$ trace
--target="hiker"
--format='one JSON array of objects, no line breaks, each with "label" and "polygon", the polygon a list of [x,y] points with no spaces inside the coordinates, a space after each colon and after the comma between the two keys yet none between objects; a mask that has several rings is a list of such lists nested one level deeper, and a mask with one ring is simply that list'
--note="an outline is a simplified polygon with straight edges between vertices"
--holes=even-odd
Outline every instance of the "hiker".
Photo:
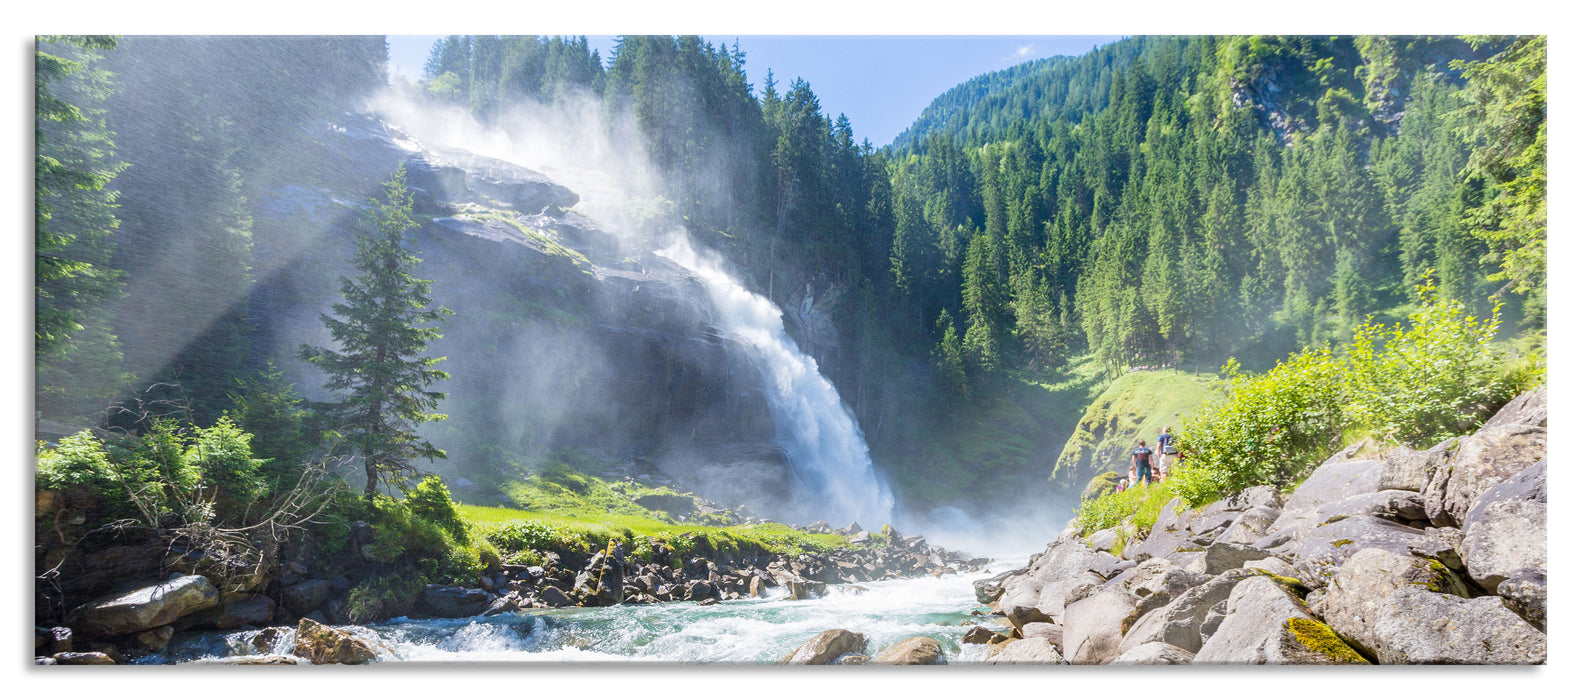
[{"label": "hiker", "polygon": [[1131,459],[1132,463],[1131,472],[1133,483],[1150,483],[1154,481],[1152,474],[1152,460],[1153,452],[1147,446],[1145,440],[1138,440],[1137,445],[1131,452]]},{"label": "hiker", "polygon": [[1178,460],[1178,451],[1174,442],[1175,437],[1170,426],[1165,426],[1161,431],[1157,441],[1157,450],[1158,480],[1164,480],[1175,465]]}]

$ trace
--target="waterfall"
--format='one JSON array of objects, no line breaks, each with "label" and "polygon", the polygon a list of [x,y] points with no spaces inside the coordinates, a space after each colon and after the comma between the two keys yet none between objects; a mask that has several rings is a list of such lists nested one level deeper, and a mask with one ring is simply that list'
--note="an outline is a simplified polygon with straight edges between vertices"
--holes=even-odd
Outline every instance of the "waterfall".
[{"label": "waterfall", "polygon": [[837,528],[853,518],[867,528],[876,529],[892,520],[893,498],[888,485],[875,470],[862,431],[830,381],[820,373],[816,361],[801,351],[785,331],[780,310],[769,300],[746,289],[715,260],[696,253],[684,236],[675,243],[657,253],[695,274],[705,286],[717,315],[717,326],[749,347],[763,376],[778,438],[786,448],[798,487],[790,509],[806,521],[824,519]]}]

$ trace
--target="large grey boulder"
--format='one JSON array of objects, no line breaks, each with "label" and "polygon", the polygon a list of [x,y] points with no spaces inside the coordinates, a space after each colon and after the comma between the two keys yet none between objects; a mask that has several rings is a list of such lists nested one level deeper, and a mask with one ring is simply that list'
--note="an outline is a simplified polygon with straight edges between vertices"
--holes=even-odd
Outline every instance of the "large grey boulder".
[{"label": "large grey boulder", "polygon": [[843,655],[862,652],[866,645],[866,638],[862,634],[842,629],[832,629],[821,632],[778,661],[777,665],[829,665]]},{"label": "large grey boulder", "polygon": [[1057,624],[1045,622],[1027,622],[1019,631],[1022,637],[1026,639],[1039,638],[1045,639],[1055,646],[1058,651],[1064,652],[1064,635],[1063,628]]},{"label": "large grey boulder", "polygon": [[990,658],[987,663],[996,665],[1019,664],[1036,664],[1059,665],[1068,663],[1048,640],[1040,638],[1011,640],[1001,651]]},{"label": "large grey boulder", "polygon": [[1527,394],[1512,401],[1474,434],[1460,439],[1451,458],[1435,470],[1424,489],[1425,507],[1433,524],[1442,527],[1462,525],[1473,503],[1488,489],[1547,457],[1547,418],[1546,395],[1540,391]]},{"label": "large grey boulder", "polygon": [[1194,663],[1243,664],[1367,664],[1366,660],[1342,641],[1323,623],[1315,619],[1289,589],[1269,577],[1255,576],[1239,582],[1228,599],[1225,617],[1194,658]]},{"label": "large grey boulder", "polygon": [[1464,537],[1460,547],[1468,574],[1485,593],[1496,593],[1501,583],[1521,570],[1547,570],[1547,460],[1543,460],[1520,473],[1485,491],[1470,507],[1463,527]]},{"label": "large grey boulder", "polygon": [[1204,551],[1204,573],[1209,576],[1214,576],[1227,571],[1240,568],[1247,562],[1269,558],[1272,553],[1268,550],[1246,545],[1223,542],[1215,542]]},{"label": "large grey boulder", "polygon": [[995,603],[1004,592],[1003,583],[1013,577],[1026,575],[1028,570],[1024,568],[1006,571],[989,578],[973,581],[974,592],[978,602],[986,605]]},{"label": "large grey boulder", "polygon": [[219,601],[219,592],[205,577],[193,575],[176,577],[161,583],[143,587],[121,594],[100,599],[75,608],[66,617],[66,625],[83,634],[94,637],[110,637],[139,632],[163,626],[192,613],[215,606]]},{"label": "large grey boulder", "polygon": [[1424,488],[1435,470],[1449,459],[1455,444],[1455,440],[1447,440],[1425,450],[1416,450],[1403,446],[1393,449],[1383,457],[1378,486],[1380,490],[1405,490],[1421,492]]},{"label": "large grey boulder", "polygon": [[1440,539],[1426,532],[1391,521],[1369,516],[1358,516],[1344,519],[1315,528],[1305,535],[1272,549],[1274,553],[1292,563],[1302,584],[1312,590],[1325,586],[1334,572],[1356,552],[1366,548],[1377,548],[1408,555],[1415,549],[1433,549],[1440,545]]},{"label": "large grey boulder", "polygon": [[1458,587],[1454,575],[1432,561],[1378,549],[1365,549],[1355,554],[1335,575],[1325,598],[1326,619],[1339,635],[1383,664],[1542,664],[1546,658],[1546,636],[1504,605],[1499,597],[1464,598],[1451,593]]},{"label": "large grey boulder", "polygon": [[1287,541],[1306,534],[1316,527],[1345,518],[1366,516],[1401,522],[1424,521],[1426,517],[1422,497],[1417,492],[1397,489],[1391,489],[1358,494],[1304,509],[1286,509],[1267,531],[1272,535],[1287,535],[1283,540]]},{"label": "large grey boulder", "polygon": [[1259,506],[1241,512],[1214,541],[1218,543],[1250,545],[1267,535],[1273,525],[1282,514],[1281,509],[1265,506]]},{"label": "large grey boulder", "polygon": [[1120,645],[1125,624],[1141,603],[1140,599],[1115,587],[1107,587],[1066,607],[1062,624],[1064,656],[1073,664],[1107,664],[1121,653]]},{"label": "large grey boulder", "polygon": [[1191,664],[1194,659],[1194,654],[1184,649],[1162,642],[1150,642],[1132,648],[1116,658],[1110,665],[1180,665]]},{"label": "large grey boulder", "polygon": [[1162,642],[1195,653],[1202,645],[1201,627],[1213,607],[1226,601],[1237,584],[1255,574],[1247,568],[1223,573],[1203,584],[1193,588],[1176,597],[1165,605],[1141,616],[1124,634],[1120,647],[1122,653],[1152,642]]},{"label": "large grey boulder", "polygon": [[1155,558],[1144,562],[1131,568],[1112,579],[1106,585],[1120,587],[1128,593],[1139,598],[1145,598],[1156,593],[1163,592],[1173,597],[1207,581],[1209,577],[1204,575],[1187,571],[1169,559]]},{"label": "large grey boulder", "polygon": [[1284,511],[1289,512],[1306,510],[1354,496],[1379,491],[1383,463],[1373,460],[1352,460],[1347,455],[1357,450],[1356,445],[1338,453],[1322,464],[1295,489],[1286,501]]}]

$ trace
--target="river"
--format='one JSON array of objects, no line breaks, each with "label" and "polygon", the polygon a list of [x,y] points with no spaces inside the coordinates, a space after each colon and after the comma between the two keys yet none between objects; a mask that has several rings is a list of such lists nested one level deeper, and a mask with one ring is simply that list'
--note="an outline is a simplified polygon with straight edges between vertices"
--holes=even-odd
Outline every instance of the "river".
[{"label": "river", "polygon": [[[971,583],[990,574],[976,573],[830,586],[827,597],[795,601],[783,599],[783,589],[770,589],[766,598],[701,606],[691,603],[550,609],[461,619],[396,619],[377,624],[341,627],[362,637],[379,641],[393,651],[376,662],[635,662],[667,664],[772,664],[824,629],[841,628],[865,634],[870,656],[890,644],[919,634],[939,640],[950,664],[982,662],[988,647],[959,641],[983,607],[976,601]],[[248,646],[254,632],[192,632],[176,636],[164,652],[135,660],[141,664],[165,664],[260,655]],[[294,644],[294,632],[282,635],[268,653],[288,654]],[[997,564],[990,571],[1004,570],[1008,564]]]}]

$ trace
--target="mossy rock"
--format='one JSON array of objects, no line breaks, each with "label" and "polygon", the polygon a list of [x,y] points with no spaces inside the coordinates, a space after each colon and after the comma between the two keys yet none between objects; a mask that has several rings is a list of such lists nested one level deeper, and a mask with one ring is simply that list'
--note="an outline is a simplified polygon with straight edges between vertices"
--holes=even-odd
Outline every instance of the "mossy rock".
[{"label": "mossy rock", "polygon": [[1316,620],[1300,617],[1292,617],[1287,619],[1284,626],[1289,637],[1304,648],[1328,658],[1332,663],[1346,665],[1366,665],[1370,662],[1345,642],[1330,628],[1325,624]]}]

